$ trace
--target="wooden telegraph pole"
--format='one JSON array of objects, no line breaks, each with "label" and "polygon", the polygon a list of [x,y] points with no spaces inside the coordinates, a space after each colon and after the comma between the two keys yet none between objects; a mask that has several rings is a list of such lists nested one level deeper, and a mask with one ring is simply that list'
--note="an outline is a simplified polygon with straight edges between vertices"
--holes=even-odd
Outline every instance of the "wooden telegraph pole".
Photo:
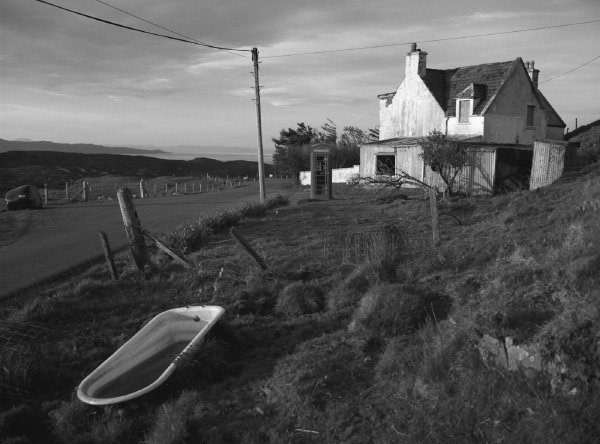
[{"label": "wooden telegraph pole", "polygon": [[256,99],[255,100],[256,104],[258,139],[258,163],[259,185],[260,201],[261,203],[265,202],[266,198],[264,179],[263,145],[261,116],[260,95],[259,73],[258,50],[256,47],[252,49],[252,58],[254,66],[255,92]]}]

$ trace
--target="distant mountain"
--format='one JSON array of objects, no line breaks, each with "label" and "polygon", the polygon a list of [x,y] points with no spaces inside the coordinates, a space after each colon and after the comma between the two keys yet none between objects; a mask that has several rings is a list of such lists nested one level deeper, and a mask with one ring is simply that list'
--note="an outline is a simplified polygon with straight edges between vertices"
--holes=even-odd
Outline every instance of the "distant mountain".
[{"label": "distant mountain", "polygon": [[[110,154],[90,154],[44,151],[9,151],[0,153],[0,193],[25,183],[41,186],[46,183],[51,187],[63,186],[65,182],[93,176],[111,175],[147,178],[162,176],[198,176],[208,174],[223,177],[234,177],[243,176],[256,177],[258,173],[257,162],[241,160],[223,162],[206,158],[198,158],[191,160],[172,160],[153,157]],[[265,174],[273,173],[273,166],[265,164]]]},{"label": "distant mountain", "polygon": [[0,139],[0,153],[10,151],[46,151],[74,153],[93,154],[110,154],[133,155],[165,155],[170,153],[163,150],[157,149],[148,150],[125,147],[109,147],[100,145],[88,144],[74,144],[58,143],[47,141],[30,141],[26,139],[11,141]]}]

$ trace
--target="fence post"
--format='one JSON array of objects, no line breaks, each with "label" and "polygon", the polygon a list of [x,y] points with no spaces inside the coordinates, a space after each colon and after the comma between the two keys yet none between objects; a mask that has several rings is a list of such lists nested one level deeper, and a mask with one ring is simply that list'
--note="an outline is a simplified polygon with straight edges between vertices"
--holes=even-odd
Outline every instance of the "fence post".
[{"label": "fence post", "polygon": [[69,201],[69,185],[68,180],[65,184],[65,188],[66,200]]},{"label": "fence post", "polygon": [[187,194],[187,182],[185,182],[184,185],[184,194]]},{"label": "fence post", "polygon": [[169,195],[168,194],[168,183],[165,183],[165,196]]},{"label": "fence post", "polygon": [[113,280],[118,280],[118,272],[115,265],[113,256],[107,237],[106,233],[100,231],[99,234],[103,248],[105,257],[109,271]]},{"label": "fence post", "polygon": [[437,198],[437,187],[430,187],[430,202],[431,218],[432,228],[433,244],[436,249],[439,247],[440,240],[439,223],[438,219]]},{"label": "fence post", "polygon": [[146,197],[145,192],[144,179],[140,179],[139,184],[140,198],[143,199]]},{"label": "fence post", "polygon": [[46,182],[44,185],[44,206],[47,206],[48,204],[48,187]]},{"label": "fence post", "polygon": [[245,250],[256,262],[263,270],[267,270],[268,267],[261,256],[254,250],[242,235],[238,231],[235,226],[230,229],[230,236],[237,241],[240,246],[245,249]]},{"label": "fence post", "polygon": [[179,193],[178,192],[178,184],[176,181],[175,186],[175,194]]},{"label": "fence post", "polygon": [[149,264],[149,260],[142,229],[141,224],[134,205],[131,190],[126,187],[118,189],[117,195],[127,237],[130,244],[134,261],[139,270],[144,270],[144,267]]},{"label": "fence post", "polygon": [[84,179],[82,182],[82,197],[84,202],[86,202],[88,201],[87,184],[87,183]]}]

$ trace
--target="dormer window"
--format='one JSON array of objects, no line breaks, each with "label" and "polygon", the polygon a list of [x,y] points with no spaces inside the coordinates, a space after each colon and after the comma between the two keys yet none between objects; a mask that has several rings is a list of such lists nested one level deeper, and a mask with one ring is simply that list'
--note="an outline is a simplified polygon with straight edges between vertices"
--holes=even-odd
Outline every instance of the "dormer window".
[{"label": "dormer window", "polygon": [[461,123],[469,123],[469,117],[471,113],[470,108],[470,104],[471,100],[459,100],[458,109],[458,122]]},{"label": "dormer window", "polygon": [[527,108],[526,126],[531,127],[535,126],[535,108],[537,108],[533,105],[528,105]]}]

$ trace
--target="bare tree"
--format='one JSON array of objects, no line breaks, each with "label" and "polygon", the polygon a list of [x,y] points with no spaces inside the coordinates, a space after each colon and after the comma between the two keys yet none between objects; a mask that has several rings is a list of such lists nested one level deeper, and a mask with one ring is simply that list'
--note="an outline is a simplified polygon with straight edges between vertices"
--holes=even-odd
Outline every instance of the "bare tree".
[{"label": "bare tree", "polygon": [[433,130],[422,143],[423,153],[420,155],[425,164],[429,166],[431,170],[438,173],[446,185],[446,192],[452,196],[453,190],[458,174],[469,159],[467,148],[463,145],[456,141],[448,139],[446,135],[437,130]]}]

